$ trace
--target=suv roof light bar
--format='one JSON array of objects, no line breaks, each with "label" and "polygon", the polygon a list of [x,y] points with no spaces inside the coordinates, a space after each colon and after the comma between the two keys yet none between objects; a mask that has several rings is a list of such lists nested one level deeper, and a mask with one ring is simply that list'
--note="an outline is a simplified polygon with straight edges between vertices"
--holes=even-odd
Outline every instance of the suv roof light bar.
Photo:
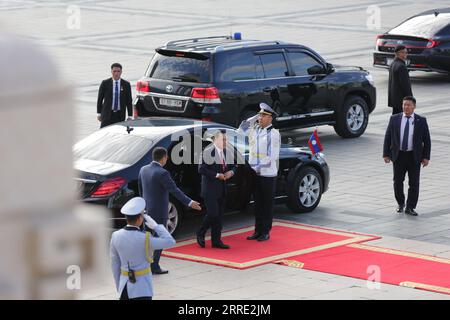
[{"label": "suv roof light bar", "polygon": [[176,46],[184,44],[196,43],[200,41],[210,40],[215,39],[229,40],[233,40],[233,37],[231,36],[211,36],[209,37],[204,37],[196,38],[184,39],[172,41],[167,42],[165,45],[166,47],[171,46]]},{"label": "suv roof light bar", "polygon": [[262,41],[252,40],[254,41],[250,41],[242,43],[234,43],[225,45],[221,45],[216,47],[216,51],[218,51],[240,47],[244,48],[249,47],[264,45],[272,45],[276,44],[277,45],[281,44],[285,44],[284,42],[280,41]]}]

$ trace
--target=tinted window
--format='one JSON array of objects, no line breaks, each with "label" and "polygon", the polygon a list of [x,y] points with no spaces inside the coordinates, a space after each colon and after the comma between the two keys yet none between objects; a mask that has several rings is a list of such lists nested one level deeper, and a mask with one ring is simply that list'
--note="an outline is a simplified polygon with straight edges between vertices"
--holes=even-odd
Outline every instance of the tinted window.
[{"label": "tinted window", "polygon": [[255,79],[255,59],[253,53],[249,52],[236,52],[232,53],[229,53],[216,56],[217,57],[216,66],[215,64],[216,79],[219,81],[227,81],[244,80]]},{"label": "tinted window", "polygon": [[166,56],[156,53],[150,67],[149,77],[166,80],[172,80],[189,82],[210,83],[210,59],[202,60],[186,57]]},{"label": "tinted window", "polygon": [[282,53],[272,53],[268,54],[259,55],[263,66],[264,73],[266,78],[284,77],[288,75],[288,71],[286,62]]},{"label": "tinted window", "polygon": [[437,16],[432,14],[414,17],[406,21],[388,32],[389,34],[404,35],[427,38],[430,38],[434,36],[444,28],[449,25],[450,21],[450,13],[441,13]]},{"label": "tinted window", "polygon": [[308,68],[309,68],[315,65],[321,65],[319,62],[309,55],[305,53],[301,52],[289,52],[288,55],[290,61],[295,73],[295,75],[299,76],[308,75]]},{"label": "tinted window", "polygon": [[450,36],[450,21],[449,24],[437,33],[437,35],[442,36]]},{"label": "tinted window", "polygon": [[149,151],[152,144],[152,140],[126,133],[122,134],[103,130],[99,130],[80,141],[73,147],[74,160],[84,159],[105,162],[128,165],[132,165],[138,161]]}]

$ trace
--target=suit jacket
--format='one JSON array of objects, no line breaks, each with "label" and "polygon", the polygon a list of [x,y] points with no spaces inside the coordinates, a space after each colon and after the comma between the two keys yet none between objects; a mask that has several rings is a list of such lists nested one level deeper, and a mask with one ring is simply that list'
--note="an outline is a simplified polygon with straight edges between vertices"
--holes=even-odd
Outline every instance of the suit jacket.
[{"label": "suit jacket", "polygon": [[[216,149],[213,143],[203,150],[203,154],[207,156],[203,158],[199,167],[198,172],[202,175],[201,190],[201,194],[202,198],[209,198],[214,199],[221,198],[226,196],[226,181],[222,181],[216,178],[217,173],[224,173],[231,170],[234,174],[237,167],[233,164],[226,164],[225,171],[218,154],[216,154]],[[227,162],[227,155],[232,155],[232,151],[224,149],[225,162]],[[206,163],[205,160],[206,158],[206,162],[211,154],[211,160],[214,159],[213,163]]]},{"label": "suit jacket", "polygon": [[152,273],[150,272],[144,275],[136,276],[136,283],[129,282],[129,277],[121,274],[122,270],[128,272],[128,263],[134,271],[144,270],[150,267],[151,259],[153,255],[152,251],[168,248],[174,246],[176,242],[163,225],[157,225],[154,230],[159,236],[155,237],[150,236],[150,245],[146,249],[146,233],[141,231],[137,228],[129,227],[116,231],[112,235],[110,245],[110,251],[111,267],[117,291],[119,296],[127,283],[128,298],[146,297],[153,296],[152,279]]},{"label": "suit jacket", "polygon": [[[417,114],[414,114],[413,150],[415,162],[419,162],[424,159],[430,159],[431,147],[431,142],[429,130],[426,118],[422,117]],[[392,161],[396,161],[400,150],[400,138],[401,122],[403,113],[399,113],[391,116],[385,135],[383,151],[383,157],[389,156]]]},{"label": "suit jacket", "polygon": [[191,200],[191,199],[184,194],[177,186],[170,175],[171,174],[158,163],[154,162],[142,167],[139,173],[138,181],[139,193],[145,200],[147,213],[158,223],[165,224],[168,218],[169,198],[169,193],[171,194],[183,204],[188,206]]},{"label": "suit jacket", "polygon": [[[97,105],[97,113],[101,114],[102,124],[106,123],[107,125],[110,120],[112,112],[113,94],[113,78],[108,78],[110,79],[103,80],[100,86],[98,94]],[[119,87],[120,95],[120,108],[119,115],[123,122],[126,114],[125,111],[127,110],[129,116],[131,117],[133,113],[132,108],[132,96],[130,83],[124,79],[120,79],[120,89]]]},{"label": "suit jacket", "polygon": [[403,99],[406,96],[412,96],[411,84],[408,71],[405,62],[401,59],[395,58],[390,67],[389,72],[388,98],[388,106],[393,108],[402,109]]}]

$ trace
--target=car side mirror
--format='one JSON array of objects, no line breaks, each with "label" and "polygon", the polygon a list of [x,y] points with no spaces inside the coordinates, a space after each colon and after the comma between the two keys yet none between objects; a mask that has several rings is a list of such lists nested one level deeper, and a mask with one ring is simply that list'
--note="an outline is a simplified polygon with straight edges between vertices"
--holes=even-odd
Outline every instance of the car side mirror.
[{"label": "car side mirror", "polygon": [[333,72],[334,72],[334,66],[330,63],[326,63],[326,68],[327,74],[329,74]]},{"label": "car side mirror", "polygon": [[325,74],[326,72],[324,68],[320,65],[315,65],[307,69],[308,74],[310,75],[314,75]]}]

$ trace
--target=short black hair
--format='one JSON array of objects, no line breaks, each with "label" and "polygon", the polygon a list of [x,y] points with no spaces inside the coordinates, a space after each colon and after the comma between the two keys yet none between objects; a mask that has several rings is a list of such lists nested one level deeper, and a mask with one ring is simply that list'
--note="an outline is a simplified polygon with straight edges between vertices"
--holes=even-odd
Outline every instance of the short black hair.
[{"label": "short black hair", "polygon": [[153,150],[152,155],[153,161],[157,161],[158,162],[162,159],[167,155],[167,150],[165,148],[161,147],[157,147]]},{"label": "short black hair", "polygon": [[397,53],[397,52],[405,49],[407,48],[403,45],[399,45],[395,47],[394,52]]},{"label": "short black hair", "polygon": [[226,135],[226,130],[224,129],[218,129],[220,130],[215,130],[213,134],[213,139],[215,139],[219,137],[219,135]]},{"label": "short black hair", "polygon": [[403,99],[403,101],[411,101],[415,104],[413,105],[416,105],[416,99],[412,96],[405,96]]},{"label": "short black hair", "polygon": [[120,68],[122,71],[122,65],[119,63],[113,63],[111,66],[111,70],[116,67]]},{"label": "short black hair", "polygon": [[138,220],[141,215],[139,213],[138,215],[134,215],[132,216],[126,215],[126,219],[128,224],[135,224]]}]

